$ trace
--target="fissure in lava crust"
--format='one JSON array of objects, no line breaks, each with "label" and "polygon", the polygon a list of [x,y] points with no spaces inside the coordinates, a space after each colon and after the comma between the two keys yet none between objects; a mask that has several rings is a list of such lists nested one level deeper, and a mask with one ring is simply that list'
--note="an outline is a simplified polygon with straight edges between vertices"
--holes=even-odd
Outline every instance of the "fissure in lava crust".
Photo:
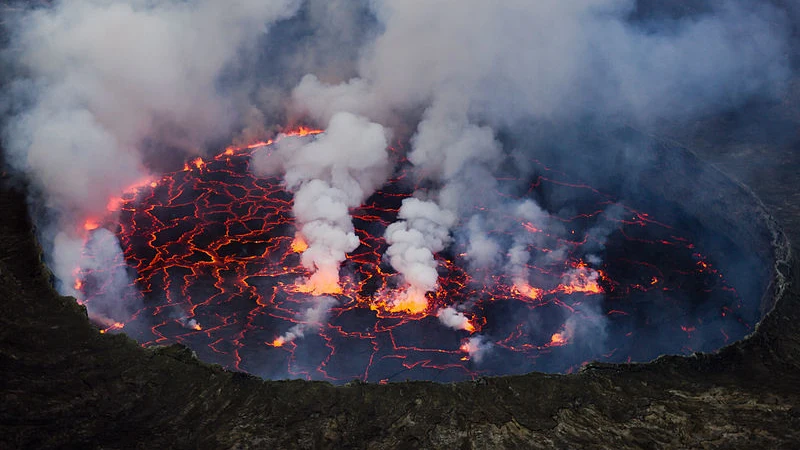
[{"label": "fissure in lava crust", "polygon": [[[389,308],[387,300],[399,295],[400,278],[382,259],[385,250],[384,229],[395,220],[401,202],[414,189],[405,182],[402,156],[394,177],[352,214],[361,244],[343,264],[341,293],[317,297],[303,291],[302,279],[308,275],[298,259],[304,243],[295,234],[291,197],[278,178],[257,178],[247,168],[253,152],[268,151],[271,142],[230,149],[209,160],[194,159],[183,169],[131,189],[108,206],[116,212],[105,219],[86,220],[87,258],[92,258],[90,242],[109,237],[97,229],[115,230],[125,256],[117,265],[76,273],[76,287],[101,331],[123,331],[146,346],[180,342],[192,348],[202,360],[269,378],[305,378],[344,382],[356,379],[378,382],[418,379],[450,381],[533,371],[571,372],[587,361],[645,361],[664,353],[683,353],[715,349],[746,334],[750,328],[738,294],[693,243],[693,236],[624,205],[618,218],[604,212],[616,199],[536,162],[539,176],[531,181],[526,197],[564,192],[582,200],[573,213],[549,213],[569,231],[564,237],[526,223],[518,224],[547,244],[528,247],[533,254],[543,255],[565,247],[568,254],[551,262],[528,265],[529,279],[523,284],[502,273],[467,272],[466,256],[456,243],[438,256],[440,289],[428,295],[428,308],[420,313]],[[600,221],[614,222],[601,264],[588,262],[580,249],[591,237],[586,231]],[[132,311],[124,321],[113,321],[104,296],[120,294],[109,285],[113,271],[127,271],[134,280],[115,301]],[[459,305],[460,326],[447,328],[437,316],[450,305]]]}]

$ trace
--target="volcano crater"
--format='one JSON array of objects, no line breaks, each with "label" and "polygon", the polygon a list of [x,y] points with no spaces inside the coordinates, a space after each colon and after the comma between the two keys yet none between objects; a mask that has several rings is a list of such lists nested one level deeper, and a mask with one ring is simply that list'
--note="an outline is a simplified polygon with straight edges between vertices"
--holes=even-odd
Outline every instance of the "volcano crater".
[{"label": "volcano crater", "polygon": [[[104,332],[124,332],[144,346],[182,343],[203,360],[270,379],[301,378],[343,383],[355,379],[372,382],[411,380],[453,381],[532,372],[572,372],[588,361],[645,362],[662,355],[714,351],[750,334],[759,320],[772,308],[780,276],[774,262],[782,235],[749,191],[698,160],[687,150],[656,141],[642,147],[648,163],[625,175],[624,183],[613,177],[598,179],[577,169],[573,175],[557,157],[527,160],[534,177],[509,179],[504,194],[517,190],[515,200],[536,199],[559,232],[519,222],[533,236],[526,249],[536,256],[527,264],[524,282],[502,271],[470,269],[469,255],[459,238],[438,256],[440,289],[427,294],[428,307],[422,312],[388,308],[385,298],[396,295],[400,280],[382,257],[386,247],[383,230],[395,220],[401,201],[414,191],[400,162],[391,180],[351,214],[361,243],[342,266],[342,291],[322,296],[303,290],[303,279],[310,274],[300,261],[301,247],[292,218],[292,197],[279,178],[253,176],[248,167],[254,152],[269,151],[270,145],[231,148],[208,160],[196,159],[179,170],[125,193],[116,204],[118,212],[87,233],[86,253],[89,257],[108,240],[119,239],[123,252],[114,265],[82,270],[76,281],[92,318]],[[507,230],[496,230],[495,235],[501,243]],[[500,209],[481,212],[502,217]],[[459,319],[448,326],[446,315]]]}]

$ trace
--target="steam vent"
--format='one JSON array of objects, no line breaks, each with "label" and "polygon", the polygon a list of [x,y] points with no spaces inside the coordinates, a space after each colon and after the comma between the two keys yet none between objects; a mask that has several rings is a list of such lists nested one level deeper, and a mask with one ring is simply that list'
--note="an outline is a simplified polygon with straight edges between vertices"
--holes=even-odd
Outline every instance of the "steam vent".
[{"label": "steam vent", "polygon": [[254,0],[151,0],[0,0],[2,54],[0,220],[0,365],[3,369],[0,448],[416,449],[421,448],[794,449],[800,446],[800,275],[796,244],[800,239],[800,7],[782,0],[557,2]]}]

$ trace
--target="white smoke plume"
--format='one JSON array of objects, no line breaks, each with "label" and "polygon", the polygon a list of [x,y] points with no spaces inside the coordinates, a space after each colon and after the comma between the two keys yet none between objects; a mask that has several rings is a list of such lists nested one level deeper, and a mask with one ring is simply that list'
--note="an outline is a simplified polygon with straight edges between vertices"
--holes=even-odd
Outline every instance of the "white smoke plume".
[{"label": "white smoke plume", "polygon": [[330,314],[331,308],[337,304],[337,300],[331,297],[323,296],[313,298],[314,305],[298,315],[295,319],[298,323],[294,325],[285,333],[274,340],[272,345],[280,346],[293,341],[299,338],[303,338],[307,332],[320,329],[327,320]]},{"label": "white smoke plume", "polygon": [[339,287],[339,266],[346,258],[346,254],[356,249],[360,242],[355,233],[349,210],[358,206],[378,187],[385,182],[389,168],[387,133],[382,126],[350,113],[341,112],[332,117],[325,132],[313,141],[304,144],[297,140],[280,140],[274,153],[261,152],[254,155],[250,169],[257,174],[274,174],[282,169],[287,187],[295,193],[293,210],[299,231],[308,246],[303,252],[301,260],[305,268],[313,272],[308,282],[307,289],[316,294],[335,293]]},{"label": "white smoke plume", "polygon": [[18,75],[4,103],[14,103],[14,115],[3,130],[7,163],[26,174],[50,210],[59,216],[54,225],[40,228],[40,238],[46,247],[54,247],[48,258],[62,292],[75,295],[71,275],[81,257],[79,222],[88,217],[97,218],[105,214],[108,200],[149,175],[148,161],[167,159],[165,152],[202,152],[204,143],[228,134],[238,111],[246,108],[230,93],[219,90],[218,80],[271,24],[296,12],[300,0],[237,0],[229,3],[210,0],[171,1],[167,0],[68,0],[28,9],[3,24],[11,28],[11,57]]},{"label": "white smoke plume", "polygon": [[437,312],[437,316],[440,322],[446,326],[453,329],[460,330],[473,331],[474,327],[464,313],[459,311],[453,307],[447,306],[449,307],[442,308]]},{"label": "white smoke plume", "polygon": [[389,225],[385,232],[386,241],[389,245],[386,254],[390,263],[403,277],[414,297],[424,302],[424,292],[436,290],[438,286],[438,278],[437,265],[434,254],[445,249],[450,242],[449,231],[457,219],[453,212],[443,209],[434,202],[411,197],[403,200],[398,216],[398,221]]},{"label": "white smoke plume", "polygon": [[490,270],[500,263],[502,256],[502,248],[497,239],[493,239],[489,234],[490,230],[487,230],[486,225],[487,219],[478,215],[471,217],[467,225],[467,241],[466,256],[472,269],[481,269],[488,268]]}]

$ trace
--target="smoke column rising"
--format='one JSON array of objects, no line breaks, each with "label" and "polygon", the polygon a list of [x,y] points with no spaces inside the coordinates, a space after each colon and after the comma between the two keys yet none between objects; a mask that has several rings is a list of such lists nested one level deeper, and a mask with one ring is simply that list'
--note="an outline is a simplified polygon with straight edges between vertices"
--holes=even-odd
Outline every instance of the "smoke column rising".
[{"label": "smoke column rising", "polygon": [[[68,0],[29,10],[14,19],[11,55],[19,76],[12,85],[8,100],[20,108],[4,128],[4,143],[8,164],[27,175],[35,190],[57,219],[39,233],[44,246],[51,249],[47,258],[63,294],[81,296],[72,285],[75,270],[81,267],[84,232],[79,221],[104,216],[109,199],[152,176],[144,164],[149,147],[186,154],[201,152],[206,141],[228,134],[238,105],[217,90],[216,80],[269,25],[294,13],[300,2],[240,0],[231,3],[203,0],[183,2],[145,1]],[[110,238],[108,245],[118,250],[120,245]]]},{"label": "smoke column rising", "polygon": [[301,238],[309,245],[302,253],[302,263],[312,274],[304,288],[315,294],[329,294],[339,292],[339,266],[346,258],[346,254],[356,249],[360,242],[355,233],[349,210],[358,206],[376,189],[385,182],[389,167],[386,132],[382,126],[346,112],[341,112],[332,117],[325,133],[311,142],[303,144],[293,140],[281,140],[277,145],[277,153],[259,153],[254,156],[251,167],[256,174],[270,175],[281,169],[287,186],[295,194],[293,210]]}]

